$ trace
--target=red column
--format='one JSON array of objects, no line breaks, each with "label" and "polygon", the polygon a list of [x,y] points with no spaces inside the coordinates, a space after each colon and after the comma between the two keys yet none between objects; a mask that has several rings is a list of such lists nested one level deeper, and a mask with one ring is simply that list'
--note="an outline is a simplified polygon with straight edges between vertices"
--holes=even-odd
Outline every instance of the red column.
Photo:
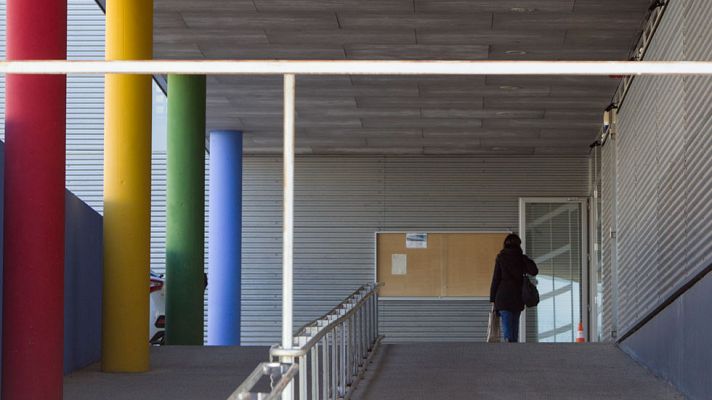
[{"label": "red column", "polygon": [[[6,84],[6,116],[4,241],[4,266],[2,358],[2,399],[62,399],[63,346],[64,224],[66,76],[9,75]],[[52,59],[66,59],[66,0],[7,0],[7,60]]]}]

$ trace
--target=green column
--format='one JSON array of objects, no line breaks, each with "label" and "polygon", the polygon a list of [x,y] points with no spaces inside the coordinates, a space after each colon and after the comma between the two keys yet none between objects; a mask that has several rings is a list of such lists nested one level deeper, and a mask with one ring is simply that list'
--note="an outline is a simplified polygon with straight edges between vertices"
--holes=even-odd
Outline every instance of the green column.
[{"label": "green column", "polygon": [[166,343],[170,345],[203,345],[204,264],[204,228],[205,134],[206,76],[170,75],[168,79],[167,177],[167,222],[166,245]]}]

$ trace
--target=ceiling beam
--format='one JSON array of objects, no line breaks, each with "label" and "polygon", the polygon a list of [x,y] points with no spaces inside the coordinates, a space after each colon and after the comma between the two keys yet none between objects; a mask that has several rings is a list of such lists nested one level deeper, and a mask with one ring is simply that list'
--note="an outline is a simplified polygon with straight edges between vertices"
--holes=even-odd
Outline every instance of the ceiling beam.
[{"label": "ceiling beam", "polygon": [[0,73],[29,74],[205,74],[232,75],[282,75],[286,74],[307,75],[447,75],[455,76],[476,75],[524,75],[539,76],[562,75],[592,76],[667,75],[712,75],[712,62],[682,61],[659,62],[645,61],[403,61],[377,60],[372,61],[352,60],[278,60],[274,61],[256,60],[204,60],[200,61],[158,60],[148,61],[0,61]]}]

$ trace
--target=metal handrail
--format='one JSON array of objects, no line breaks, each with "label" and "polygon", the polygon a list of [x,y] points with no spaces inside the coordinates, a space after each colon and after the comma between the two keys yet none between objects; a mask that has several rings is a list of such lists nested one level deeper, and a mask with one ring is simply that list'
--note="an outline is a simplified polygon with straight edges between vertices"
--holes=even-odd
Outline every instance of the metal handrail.
[{"label": "metal handrail", "polygon": [[[368,286],[372,284],[366,284],[353,291],[346,299],[340,303],[324,314],[320,317],[305,324],[298,330],[295,336],[302,336],[306,331],[306,329],[312,326],[320,320],[326,318],[330,314],[331,314],[343,306],[344,303],[347,302],[354,297],[361,291],[368,287]],[[379,284],[380,287],[384,284]]]},{"label": "metal handrail", "polygon": [[[298,357],[304,355],[306,350],[313,346],[328,333],[329,327],[339,325],[356,313],[359,307],[369,299],[375,295],[375,291],[370,291],[364,296],[348,310],[344,309],[343,305],[351,303],[353,297],[357,296],[362,290],[368,290],[371,285],[364,285],[358,290],[338,306],[334,307],[330,312],[319,318],[305,325],[294,338],[295,345],[299,346],[299,338],[309,338],[307,343],[295,349],[282,349],[280,345],[275,345],[270,348],[270,355],[274,357]],[[332,321],[325,327],[319,329],[318,324],[319,321],[328,321],[333,314],[339,317]],[[306,331],[310,328],[318,328],[318,333],[309,336]],[[347,310],[342,313],[338,312],[343,309]],[[380,288],[383,284],[376,284]]]},{"label": "metal handrail", "polygon": [[[294,382],[298,375],[298,391],[300,400],[312,399],[325,400],[348,399],[361,379],[372,356],[382,338],[378,333],[378,291],[383,284],[375,283],[363,285],[338,305],[322,316],[304,325],[294,337],[294,348],[288,349],[275,345],[270,348],[270,362],[261,363],[233,393],[227,400],[266,400],[279,399],[289,391],[287,398],[293,398]],[[260,380],[268,376],[271,381],[271,393],[252,392]]]},{"label": "metal handrail", "polygon": [[[262,362],[228,398],[228,400],[275,400],[280,398],[282,392],[291,381],[298,373],[298,365],[295,364],[291,365],[275,363]],[[250,390],[265,376],[269,376],[273,384],[273,390],[269,393],[250,393]],[[277,381],[276,385],[273,383]]]}]

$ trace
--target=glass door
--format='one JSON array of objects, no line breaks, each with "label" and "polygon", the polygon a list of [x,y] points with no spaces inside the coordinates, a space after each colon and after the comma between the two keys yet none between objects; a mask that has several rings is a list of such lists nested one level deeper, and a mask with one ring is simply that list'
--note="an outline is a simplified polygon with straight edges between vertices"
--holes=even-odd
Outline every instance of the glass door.
[{"label": "glass door", "polygon": [[538,282],[537,286],[540,294],[540,302],[538,306],[527,310],[522,321],[522,340],[529,342],[575,342],[579,322],[584,322],[582,310],[587,289],[587,281],[585,272],[586,234],[586,214],[585,199],[555,198],[520,199],[520,233],[522,240],[522,246],[526,254],[535,261],[539,269]]}]

